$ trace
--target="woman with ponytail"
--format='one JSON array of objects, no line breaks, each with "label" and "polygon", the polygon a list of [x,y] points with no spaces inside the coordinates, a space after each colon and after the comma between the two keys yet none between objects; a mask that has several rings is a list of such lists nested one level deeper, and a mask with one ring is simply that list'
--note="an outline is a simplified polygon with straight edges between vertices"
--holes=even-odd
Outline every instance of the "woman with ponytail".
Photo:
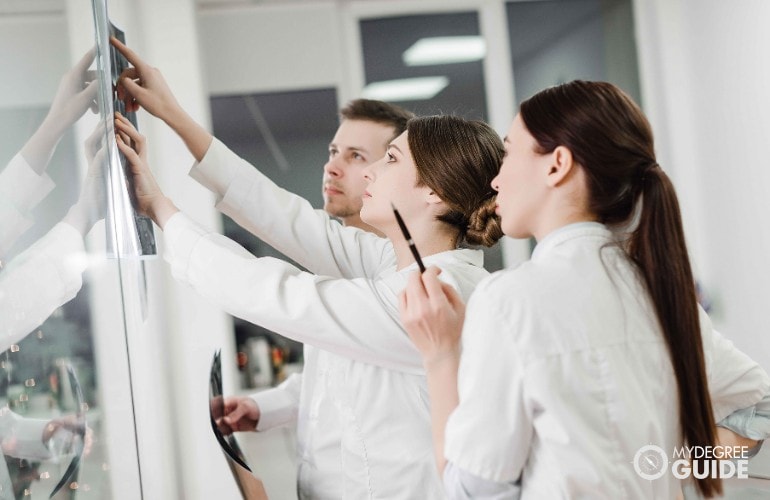
[{"label": "woman with ponytail", "polygon": [[[529,262],[493,275],[478,286],[465,310],[459,295],[436,281],[437,269],[413,275],[400,303],[403,322],[422,355],[430,389],[436,458],[450,498],[522,498],[673,499],[682,486],[664,463],[682,445],[704,448],[719,443],[715,423],[758,402],[767,395],[770,383],[764,370],[715,332],[699,307],[677,200],[671,181],[656,160],[651,129],[641,110],[627,95],[609,83],[576,81],[542,91],[524,102],[505,139],[506,155],[493,185],[503,233],[514,238],[534,237],[538,243]],[[702,496],[713,497],[723,491],[719,477],[697,479],[694,486]]]}]

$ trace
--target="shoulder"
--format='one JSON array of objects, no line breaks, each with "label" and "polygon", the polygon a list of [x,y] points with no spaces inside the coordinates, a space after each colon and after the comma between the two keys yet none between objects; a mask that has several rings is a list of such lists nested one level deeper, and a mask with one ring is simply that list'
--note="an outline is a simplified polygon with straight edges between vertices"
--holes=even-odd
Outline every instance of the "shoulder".
[{"label": "shoulder", "polygon": [[535,295],[539,295],[543,289],[549,288],[545,283],[551,281],[546,270],[537,268],[532,262],[528,261],[514,267],[501,270],[489,275],[479,283],[473,295],[473,299],[482,300],[500,305],[511,304],[520,304],[530,302],[529,298]]},{"label": "shoulder", "polygon": [[442,270],[439,279],[455,288],[465,301],[469,299],[479,283],[488,278],[489,273],[483,266],[483,255],[480,250],[475,250],[463,249],[447,253],[440,261],[430,263],[430,265],[435,265]]}]

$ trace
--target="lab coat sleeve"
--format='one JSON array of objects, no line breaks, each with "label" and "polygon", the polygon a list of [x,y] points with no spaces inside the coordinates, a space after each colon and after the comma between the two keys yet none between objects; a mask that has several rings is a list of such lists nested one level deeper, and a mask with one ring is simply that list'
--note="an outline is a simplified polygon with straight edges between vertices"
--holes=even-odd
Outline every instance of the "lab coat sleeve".
[{"label": "lab coat sleeve", "polygon": [[766,394],[762,400],[753,406],[735,411],[717,424],[745,437],[756,440],[764,440],[770,438],[770,394]]},{"label": "lab coat sleeve", "polygon": [[314,275],[275,258],[257,258],[228,238],[206,230],[178,212],[165,224],[166,259],[171,265],[173,275],[231,314],[298,341],[363,362],[412,373],[423,373],[420,355],[401,326],[398,311],[398,292],[381,280],[358,279],[346,280]]},{"label": "lab coat sleeve", "polygon": [[521,485],[519,481],[515,483],[511,482],[501,483],[484,479],[469,473],[455,466],[452,462],[448,462],[445,467],[443,477],[443,482],[447,500],[518,500],[521,495]]},{"label": "lab coat sleeve", "polygon": [[314,210],[307,200],[279,187],[249,163],[239,157],[218,140],[214,139],[203,160],[192,167],[190,174],[194,179],[215,193],[217,197],[216,207],[246,229],[313,273],[335,277],[351,278],[373,276],[386,260],[393,261],[392,247],[388,240],[356,228],[345,227],[322,210]]},{"label": "lab coat sleeve", "polygon": [[720,422],[732,413],[736,411],[754,406],[765,398],[770,390],[770,379],[765,371],[754,361],[748,356],[736,348],[733,343],[714,330],[706,313],[701,308],[700,312],[701,328],[709,391],[711,396],[715,422]]},{"label": "lab coat sleeve", "polygon": [[532,413],[527,404],[525,392],[527,371],[512,333],[520,326],[510,319],[504,320],[493,304],[504,293],[518,308],[515,289],[495,290],[495,275],[479,285],[469,301],[462,336],[463,349],[458,374],[459,405],[449,417],[445,433],[445,458],[456,466],[473,475],[489,481],[509,483],[518,481],[528,457],[533,434],[533,422]]},{"label": "lab coat sleeve", "polygon": [[0,436],[4,453],[16,458],[32,460],[43,460],[51,458],[51,453],[42,440],[43,433],[50,420],[25,418],[5,408],[0,417]]},{"label": "lab coat sleeve", "polygon": [[17,154],[0,173],[0,227],[0,258],[6,255],[19,236],[32,226],[33,221],[30,211],[54,188],[54,183],[47,174],[39,175],[30,167],[21,155]]},{"label": "lab coat sleeve", "polygon": [[82,237],[76,229],[65,223],[59,223],[42,238],[11,261],[6,269],[0,273],[0,350],[4,350],[19,341],[48,318],[53,311],[76,296],[82,285],[82,274],[86,267],[87,261]]},{"label": "lab coat sleeve", "polygon": [[262,431],[281,426],[295,424],[297,419],[300,395],[302,384],[302,376],[296,373],[291,375],[282,383],[277,387],[253,394],[251,397],[257,404],[260,410],[260,417],[256,427],[256,431]]}]

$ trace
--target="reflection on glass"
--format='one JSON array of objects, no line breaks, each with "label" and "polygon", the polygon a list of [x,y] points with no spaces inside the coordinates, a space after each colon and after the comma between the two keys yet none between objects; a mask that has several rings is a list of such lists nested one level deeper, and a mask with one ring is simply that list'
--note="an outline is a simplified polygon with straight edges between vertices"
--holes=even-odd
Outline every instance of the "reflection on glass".
[{"label": "reflection on glass", "polygon": [[[78,62],[61,76],[55,95],[39,96],[39,102],[48,102],[50,106],[0,108],[0,125],[14,133],[5,134],[0,145],[0,351],[0,407],[0,499],[75,498],[114,498],[112,469],[108,455],[102,384],[107,384],[113,392],[129,393],[112,379],[128,379],[125,374],[98,372],[92,327],[103,312],[91,309],[93,284],[117,268],[117,261],[107,259],[103,236],[97,248],[86,249],[86,235],[106,229],[101,222],[109,212],[111,222],[117,222],[111,178],[110,168],[111,150],[108,131],[106,104],[100,82],[109,80],[96,78],[103,56],[95,47],[82,56]],[[11,86],[25,87],[22,56],[5,61],[9,69],[4,75]],[[104,332],[109,342],[124,342],[121,318],[113,332]],[[138,498],[131,485],[120,494]],[[119,453],[129,457],[137,452],[128,446]],[[131,415],[127,415],[125,429],[133,432]],[[51,36],[44,30],[36,30],[34,37]],[[54,44],[68,46],[67,40],[56,40]],[[15,56],[14,49],[3,52]],[[84,29],[92,28],[89,19]],[[97,71],[92,70],[96,58]]]}]

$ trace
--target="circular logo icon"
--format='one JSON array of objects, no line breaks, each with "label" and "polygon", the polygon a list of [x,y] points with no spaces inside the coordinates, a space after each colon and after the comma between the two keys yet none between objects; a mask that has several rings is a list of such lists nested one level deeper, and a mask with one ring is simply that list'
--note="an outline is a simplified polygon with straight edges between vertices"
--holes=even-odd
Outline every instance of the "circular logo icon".
[{"label": "circular logo icon", "polygon": [[637,474],[641,477],[648,480],[655,480],[661,477],[666,473],[668,466],[668,459],[663,449],[655,445],[648,445],[640,448],[635,455],[633,463]]}]

